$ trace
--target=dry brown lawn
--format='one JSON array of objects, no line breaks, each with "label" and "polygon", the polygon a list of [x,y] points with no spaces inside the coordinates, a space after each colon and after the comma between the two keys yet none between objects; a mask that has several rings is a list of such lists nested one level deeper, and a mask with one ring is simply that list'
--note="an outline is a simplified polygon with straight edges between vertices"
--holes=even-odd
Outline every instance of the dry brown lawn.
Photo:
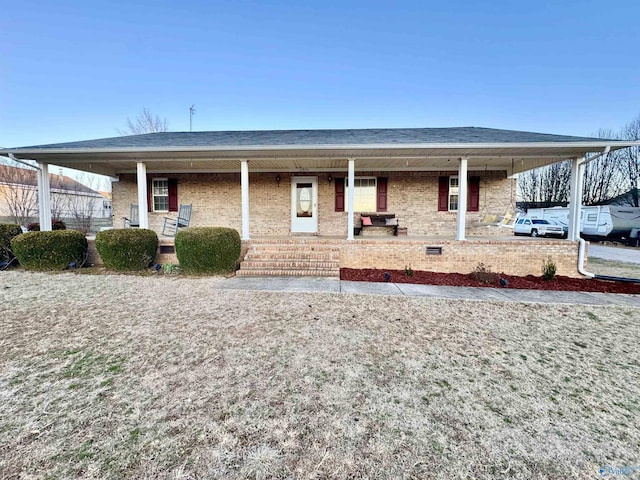
[{"label": "dry brown lawn", "polygon": [[620,277],[635,278],[640,278],[640,265],[632,263],[614,261],[596,258],[589,258],[587,270],[597,274]]},{"label": "dry brown lawn", "polygon": [[1,337],[0,350],[0,478],[162,478],[181,479],[296,478],[389,478],[598,478],[600,466],[640,466],[640,363],[638,350],[640,310],[627,307],[561,306],[439,300],[399,297],[228,291],[215,288],[224,279],[28,273],[0,272]]}]

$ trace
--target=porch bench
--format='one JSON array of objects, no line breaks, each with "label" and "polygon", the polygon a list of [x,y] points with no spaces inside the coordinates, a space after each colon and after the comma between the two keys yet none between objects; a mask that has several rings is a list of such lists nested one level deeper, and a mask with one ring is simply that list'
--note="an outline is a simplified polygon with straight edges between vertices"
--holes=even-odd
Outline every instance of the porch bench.
[{"label": "porch bench", "polygon": [[[364,228],[375,227],[379,228],[381,227],[385,227],[391,230],[391,231],[394,236],[398,236],[398,222],[396,218],[395,214],[361,213],[361,234],[364,235]],[[364,217],[370,218],[371,224],[365,223]]]}]

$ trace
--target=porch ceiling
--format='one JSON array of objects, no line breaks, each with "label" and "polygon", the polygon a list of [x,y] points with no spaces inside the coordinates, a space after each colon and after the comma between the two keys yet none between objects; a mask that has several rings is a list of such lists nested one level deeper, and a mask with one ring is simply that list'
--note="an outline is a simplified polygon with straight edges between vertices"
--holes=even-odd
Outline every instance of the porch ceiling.
[{"label": "porch ceiling", "polygon": [[[534,144],[484,145],[448,145],[375,147],[349,146],[342,148],[327,148],[323,145],[312,148],[287,148],[270,146],[253,148],[233,149],[170,147],[147,149],[92,149],[79,151],[72,149],[22,149],[14,154],[19,158],[36,160],[89,172],[112,176],[136,171],[136,163],[142,161],[147,164],[147,171],[156,173],[221,172],[240,172],[240,160],[247,159],[250,163],[250,170],[256,172],[347,171],[348,158],[356,158],[356,171],[440,171],[457,169],[457,158],[468,157],[468,169],[497,170],[506,170],[510,175],[571,158],[583,156],[589,152],[599,152],[604,150],[604,144],[583,145],[561,144],[546,145]],[[629,146],[627,142],[617,148]]]}]

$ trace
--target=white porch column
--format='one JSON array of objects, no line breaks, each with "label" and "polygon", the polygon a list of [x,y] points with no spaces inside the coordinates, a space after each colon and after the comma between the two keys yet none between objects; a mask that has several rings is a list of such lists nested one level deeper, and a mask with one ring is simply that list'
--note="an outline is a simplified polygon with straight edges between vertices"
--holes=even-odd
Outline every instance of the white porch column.
[{"label": "white porch column", "polygon": [[50,186],[48,168],[48,164],[43,162],[37,162],[39,169],[37,173],[38,193],[39,215],[40,231],[52,231],[52,226],[50,192]]},{"label": "white porch column", "polygon": [[466,221],[467,199],[467,168],[468,158],[462,158],[459,160],[458,179],[458,200],[457,223],[457,227],[456,240],[466,240]]},{"label": "white porch column", "polygon": [[348,159],[348,177],[347,200],[348,224],[348,233],[347,240],[354,240],[354,212],[355,170],[355,159]]},{"label": "white porch column", "polygon": [[242,234],[241,236],[242,240],[250,240],[249,215],[249,175],[248,160],[241,160],[241,197],[242,219]]},{"label": "white porch column", "polygon": [[568,239],[574,241],[578,240],[580,236],[582,192],[583,186],[584,163],[584,158],[573,158],[571,166],[570,189],[570,204],[568,232]]},{"label": "white porch column", "polygon": [[146,164],[142,162],[137,162],[137,188],[138,196],[139,224],[140,224],[139,228],[145,229],[149,229],[149,220],[148,213],[149,209],[148,200],[147,181]]}]

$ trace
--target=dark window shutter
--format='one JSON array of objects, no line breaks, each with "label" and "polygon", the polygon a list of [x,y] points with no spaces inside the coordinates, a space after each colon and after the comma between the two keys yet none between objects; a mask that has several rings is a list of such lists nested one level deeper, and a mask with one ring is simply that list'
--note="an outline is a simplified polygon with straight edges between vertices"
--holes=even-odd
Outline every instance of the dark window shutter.
[{"label": "dark window shutter", "polygon": [[153,179],[149,177],[147,179],[147,194],[148,208],[148,212],[152,212],[153,210]]},{"label": "dark window shutter", "polygon": [[476,176],[472,176],[469,180],[468,197],[468,206],[467,210],[471,212],[475,212],[479,211],[480,184],[480,177]]},{"label": "dark window shutter", "polygon": [[178,206],[177,183],[177,179],[173,178],[168,178],[168,203],[170,212],[178,212]]},{"label": "dark window shutter", "polygon": [[377,212],[387,212],[387,191],[388,179],[385,177],[377,177]]},{"label": "dark window shutter", "polygon": [[345,183],[344,178],[337,178],[334,180],[335,186],[335,212],[345,212]]},{"label": "dark window shutter", "polygon": [[448,211],[448,205],[449,183],[449,176],[439,176],[438,201],[438,211]]}]

